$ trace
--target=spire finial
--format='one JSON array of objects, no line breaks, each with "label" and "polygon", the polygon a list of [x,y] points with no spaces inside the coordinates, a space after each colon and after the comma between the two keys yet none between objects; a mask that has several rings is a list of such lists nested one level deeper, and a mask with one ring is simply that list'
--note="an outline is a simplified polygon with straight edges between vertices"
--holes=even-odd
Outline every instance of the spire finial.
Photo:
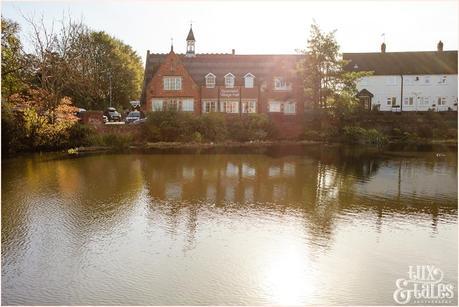
[{"label": "spire finial", "polygon": [[171,52],[173,52],[173,38],[171,37],[170,41],[171,39]]}]

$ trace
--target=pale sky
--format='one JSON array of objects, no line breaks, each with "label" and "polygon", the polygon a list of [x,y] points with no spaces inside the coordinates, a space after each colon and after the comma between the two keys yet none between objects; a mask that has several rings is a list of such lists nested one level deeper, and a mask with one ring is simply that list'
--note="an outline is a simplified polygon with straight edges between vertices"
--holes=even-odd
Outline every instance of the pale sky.
[{"label": "pale sky", "polygon": [[2,2],[2,15],[17,21],[22,25],[24,34],[29,31],[22,19],[21,12],[26,15],[34,14],[38,16],[43,14],[47,20],[59,19],[65,11],[75,18],[82,18],[85,24],[96,30],[103,30],[132,46],[144,60],[148,48],[152,52],[165,53],[170,50],[171,37],[174,39],[174,51],[181,53],[185,52],[185,41],[191,19],[196,40],[196,52],[201,53],[231,52],[234,47],[237,54],[292,54],[299,48],[305,48],[310,26],[314,18],[324,30],[337,30],[337,39],[343,52],[378,52],[383,38],[381,36],[384,32],[388,51],[412,51],[435,50],[437,42],[441,39],[444,43],[444,50],[458,50],[458,1],[344,1],[231,1],[80,1],[29,2],[19,1]]}]

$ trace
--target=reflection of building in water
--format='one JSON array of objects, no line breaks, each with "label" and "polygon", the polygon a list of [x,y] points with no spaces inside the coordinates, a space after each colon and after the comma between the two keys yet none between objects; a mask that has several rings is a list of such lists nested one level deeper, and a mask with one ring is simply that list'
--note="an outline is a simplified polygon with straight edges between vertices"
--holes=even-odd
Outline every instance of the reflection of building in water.
[{"label": "reflection of building in water", "polygon": [[[443,163],[437,162],[432,164],[410,161],[409,166],[402,166],[399,179],[399,163],[395,161],[383,162],[366,157],[352,159],[330,154],[327,150],[325,158],[310,158],[306,156],[293,156],[278,158],[251,155],[179,156],[153,156],[142,159],[142,170],[145,180],[146,187],[151,197],[159,199],[173,199],[177,201],[177,206],[194,206],[199,203],[204,205],[213,204],[244,210],[268,209],[283,215],[285,209],[294,210],[305,216],[309,233],[328,241],[332,236],[335,220],[340,214],[356,210],[374,212],[374,220],[380,230],[388,210],[406,210],[406,202],[397,201],[397,190],[400,186],[402,198],[416,195],[442,195],[450,201],[455,199],[455,189],[450,185],[456,181],[455,174],[441,169]],[[424,197],[411,198],[414,207],[426,205]],[[432,212],[432,227],[436,225],[439,213]],[[430,186],[425,186],[423,182],[431,182]],[[442,185],[446,181],[450,183]]]}]

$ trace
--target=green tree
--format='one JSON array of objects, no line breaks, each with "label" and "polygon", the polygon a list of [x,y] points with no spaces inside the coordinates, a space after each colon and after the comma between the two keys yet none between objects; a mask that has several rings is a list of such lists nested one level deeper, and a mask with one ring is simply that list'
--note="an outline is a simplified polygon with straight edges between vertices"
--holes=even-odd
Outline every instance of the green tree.
[{"label": "green tree", "polygon": [[89,109],[104,109],[109,105],[110,99],[110,82],[111,86],[112,106],[119,107],[128,107],[130,100],[138,99],[140,95],[142,76],[143,72],[141,59],[130,46],[104,32],[96,32],[90,31],[79,37],[71,50],[79,56],[78,60],[72,63],[71,72],[65,92],[67,96],[72,97],[74,102],[79,106]]},{"label": "green tree", "polygon": [[22,44],[18,35],[20,30],[19,24],[3,17],[1,17],[1,85],[1,91],[2,97],[5,101],[12,94],[23,90],[24,86],[24,80],[26,76],[27,66],[27,58],[22,49]]},{"label": "green tree", "polygon": [[340,107],[353,107],[357,104],[356,95],[357,91],[356,86],[356,80],[369,74],[366,72],[347,72],[344,68],[348,62],[342,59],[339,45],[336,40],[335,36],[336,30],[329,32],[323,32],[317,24],[313,23],[311,26],[310,36],[307,42],[307,49],[299,51],[306,56],[300,64],[299,70],[302,76],[304,88],[305,96],[307,100],[313,108],[326,108],[334,105]]}]

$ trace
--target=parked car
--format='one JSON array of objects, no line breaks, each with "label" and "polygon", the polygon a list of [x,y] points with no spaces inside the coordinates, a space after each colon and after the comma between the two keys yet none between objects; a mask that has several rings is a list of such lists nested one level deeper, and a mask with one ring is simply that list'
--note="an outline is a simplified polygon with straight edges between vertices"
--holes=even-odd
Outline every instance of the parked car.
[{"label": "parked car", "polygon": [[141,112],[139,111],[131,111],[127,116],[125,119],[125,123],[127,124],[132,123],[137,120],[141,119],[143,117]]},{"label": "parked car", "polygon": [[104,113],[105,116],[107,116],[108,121],[121,121],[121,114],[113,107],[109,107]]},{"label": "parked car", "polygon": [[108,121],[108,117],[105,115],[102,116],[103,123],[107,123]]}]

